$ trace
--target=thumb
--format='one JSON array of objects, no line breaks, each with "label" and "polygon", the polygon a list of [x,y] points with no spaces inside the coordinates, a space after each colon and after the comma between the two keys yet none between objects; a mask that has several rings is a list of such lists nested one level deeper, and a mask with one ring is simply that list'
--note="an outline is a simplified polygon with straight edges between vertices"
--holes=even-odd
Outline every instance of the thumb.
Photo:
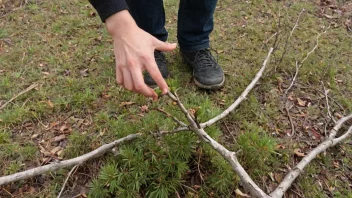
[{"label": "thumb", "polygon": [[177,45],[176,43],[169,43],[161,41],[157,39],[155,39],[154,42],[155,49],[162,51],[171,51],[175,49]]}]

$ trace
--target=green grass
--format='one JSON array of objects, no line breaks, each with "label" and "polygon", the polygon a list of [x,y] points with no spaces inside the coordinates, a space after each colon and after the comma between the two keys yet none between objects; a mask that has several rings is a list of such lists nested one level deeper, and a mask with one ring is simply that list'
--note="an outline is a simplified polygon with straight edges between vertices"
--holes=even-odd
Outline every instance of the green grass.
[{"label": "green grass", "polygon": [[[241,188],[239,180],[227,162],[206,144],[200,142],[197,136],[189,132],[160,137],[150,135],[157,130],[170,130],[178,126],[172,120],[155,110],[160,107],[186,123],[183,113],[165,96],[155,102],[121,88],[115,83],[114,58],[111,39],[99,18],[90,15],[93,10],[87,1],[76,0],[72,1],[65,0],[59,2],[33,1],[0,19],[0,72],[0,105],[34,83],[40,84],[37,88],[19,97],[0,112],[0,154],[1,162],[0,175],[6,175],[40,165],[44,156],[40,151],[40,145],[48,151],[60,145],[65,147],[61,157],[67,159],[84,154],[104,144],[133,133],[140,132],[144,134],[144,138],[118,148],[118,156],[111,153],[83,164],[69,180],[66,195],[75,196],[78,188],[85,186],[89,188],[88,197],[175,197],[177,192],[181,197],[235,197],[235,188]],[[294,148],[300,148],[306,152],[320,142],[311,138],[309,130],[303,127],[315,127],[323,136],[325,123],[330,130],[332,123],[327,121],[326,102],[321,81],[329,91],[331,112],[346,115],[352,111],[351,35],[341,25],[336,28],[332,26],[320,38],[318,47],[303,64],[290,94],[292,98],[309,98],[312,102],[311,107],[297,107],[292,100],[291,114],[296,127],[296,135],[292,140],[285,135],[291,128],[284,109],[284,92],[290,83],[295,71],[295,61],[301,61],[316,44],[316,36],[327,28],[332,21],[317,16],[318,6],[304,1],[292,3],[287,1],[271,2],[259,0],[235,3],[229,0],[219,1],[215,14],[215,28],[211,36],[211,45],[214,54],[225,70],[226,82],[222,91],[210,92],[197,89],[191,81],[190,69],[184,64],[177,50],[166,54],[173,77],[167,81],[171,88],[176,90],[186,108],[197,110],[199,121],[205,121],[215,116],[234,101],[251,81],[258,70],[275,38],[268,40],[277,30],[280,12],[280,29],[277,48],[260,82],[237,109],[220,123],[209,128],[206,132],[232,150],[240,150],[238,158],[248,172],[262,188],[271,190],[278,182],[269,175],[283,174],[301,159],[293,154]],[[352,148],[348,143],[328,150],[327,155],[321,155],[309,165],[288,193],[292,195],[299,194],[306,197],[351,197],[349,184],[343,181],[352,164]],[[36,192],[25,195],[35,197],[57,197],[69,169],[43,175],[44,181],[39,184],[32,178],[5,188],[16,196],[25,185],[35,185]],[[166,0],[165,4],[170,43],[176,41],[176,21],[178,0]],[[291,37],[286,54],[280,62],[286,40],[302,8],[308,10],[302,15],[298,26]],[[51,142],[52,139],[62,134],[61,126],[68,126],[64,143]],[[80,74],[87,68],[88,77]],[[8,45],[3,39],[9,39],[13,45]],[[123,107],[122,102],[135,102]],[[141,106],[148,106],[148,111],[142,111]]]}]

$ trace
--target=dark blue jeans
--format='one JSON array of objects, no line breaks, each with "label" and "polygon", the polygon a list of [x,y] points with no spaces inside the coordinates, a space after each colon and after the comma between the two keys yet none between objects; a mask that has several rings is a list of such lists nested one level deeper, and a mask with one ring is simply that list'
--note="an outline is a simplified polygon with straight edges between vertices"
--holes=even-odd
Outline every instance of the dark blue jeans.
[{"label": "dark blue jeans", "polygon": [[[180,0],[178,15],[177,34],[178,42],[181,50],[186,51],[200,50],[201,49],[209,48],[209,35],[213,29],[213,16],[217,1],[218,0]],[[165,14],[163,0],[127,0],[131,15],[134,19],[139,27],[162,41],[167,41],[168,33],[165,27]]]}]

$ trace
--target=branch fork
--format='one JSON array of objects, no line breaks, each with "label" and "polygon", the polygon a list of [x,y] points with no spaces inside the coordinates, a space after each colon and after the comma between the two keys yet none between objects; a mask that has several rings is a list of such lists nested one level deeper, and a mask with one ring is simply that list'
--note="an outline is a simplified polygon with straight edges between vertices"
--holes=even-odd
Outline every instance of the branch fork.
[{"label": "branch fork", "polygon": [[[303,170],[316,156],[330,147],[334,146],[352,135],[352,126],[342,135],[336,138],[337,133],[346,122],[352,119],[352,114],[339,120],[331,131],[328,138],[309,153],[292,169],[289,172],[275,190],[270,194],[266,194],[251,178],[239,162],[236,156],[236,152],[230,151],[207,134],[204,129],[222,119],[234,110],[242,102],[257,83],[263,74],[274,48],[270,48],[267,56],[264,61],[262,66],[252,81],[243,92],[235,101],[235,102],[220,114],[209,120],[203,123],[197,123],[197,120],[189,113],[180,100],[176,93],[167,92],[167,94],[172,100],[176,102],[178,106],[182,111],[189,122],[188,126],[184,123],[173,117],[173,120],[181,126],[171,131],[159,131],[157,135],[163,135],[172,134],[184,131],[192,131],[198,135],[200,139],[207,143],[225,159],[229,162],[232,168],[240,178],[245,189],[247,189],[254,197],[267,198],[276,198],[283,197],[284,194]],[[0,186],[39,175],[48,172],[81,164],[89,160],[97,157],[109,151],[115,147],[124,143],[134,140],[143,136],[141,133],[136,133],[103,145],[97,149],[90,152],[84,155],[57,163],[50,164],[32,169],[10,175],[0,177]]]}]

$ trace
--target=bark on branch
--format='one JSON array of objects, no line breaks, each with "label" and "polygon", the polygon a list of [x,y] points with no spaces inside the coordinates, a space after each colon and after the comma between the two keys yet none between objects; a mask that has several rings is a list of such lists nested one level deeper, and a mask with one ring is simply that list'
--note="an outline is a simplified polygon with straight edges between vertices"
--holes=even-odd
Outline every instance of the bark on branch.
[{"label": "bark on branch", "polygon": [[71,159],[63,161],[42,166],[21,172],[6,176],[0,177],[0,186],[3,185],[13,182],[25,179],[39,175],[51,171],[53,171],[64,168],[69,167],[86,162],[86,161],[97,157],[100,156],[108,151],[109,151],[116,146],[126,142],[129,141],[133,140],[141,136],[141,135],[142,134],[138,133],[136,134],[132,134],[125,137],[117,140],[108,144],[102,145],[101,147],[81,156]]}]

